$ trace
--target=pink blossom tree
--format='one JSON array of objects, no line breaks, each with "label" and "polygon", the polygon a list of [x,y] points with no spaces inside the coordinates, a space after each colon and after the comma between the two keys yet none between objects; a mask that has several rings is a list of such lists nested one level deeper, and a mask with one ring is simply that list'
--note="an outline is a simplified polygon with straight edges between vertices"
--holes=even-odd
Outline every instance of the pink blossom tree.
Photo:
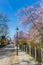
[{"label": "pink blossom tree", "polygon": [[[37,33],[39,33],[39,36],[41,37],[41,39],[43,41],[43,33],[42,32],[43,32],[43,4],[42,4],[42,0],[41,1],[39,1],[39,4],[37,2],[35,6],[28,6],[28,7],[24,7],[22,8],[23,9],[18,11],[19,13],[16,14],[20,17],[18,17],[20,24],[24,26],[27,26],[30,24],[33,26],[33,28],[29,30],[32,30],[32,29],[35,30],[33,32],[31,31],[30,35],[33,37],[33,35],[36,35],[36,31],[37,31]],[[35,7],[37,4],[40,6],[35,8]],[[33,33],[34,32],[34,33]],[[31,34],[32,34],[32,35]],[[36,37],[36,36],[35,37]]]}]

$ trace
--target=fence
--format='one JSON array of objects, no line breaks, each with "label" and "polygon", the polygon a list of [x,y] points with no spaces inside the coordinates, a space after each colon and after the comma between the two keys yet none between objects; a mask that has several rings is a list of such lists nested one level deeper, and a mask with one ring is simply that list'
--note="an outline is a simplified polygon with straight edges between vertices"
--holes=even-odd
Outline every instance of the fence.
[{"label": "fence", "polygon": [[[31,48],[28,47],[30,46],[24,45],[20,45],[20,49],[23,51],[27,52],[29,54],[33,57],[39,62],[42,62],[42,58],[43,54],[41,54],[42,50],[39,48],[34,49],[36,48],[31,46]],[[31,53],[32,54],[30,54],[30,53]]]}]

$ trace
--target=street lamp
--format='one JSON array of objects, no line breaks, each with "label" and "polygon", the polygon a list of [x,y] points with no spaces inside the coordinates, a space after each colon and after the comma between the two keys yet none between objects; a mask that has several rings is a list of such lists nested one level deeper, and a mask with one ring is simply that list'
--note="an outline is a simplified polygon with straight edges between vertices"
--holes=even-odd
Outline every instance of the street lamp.
[{"label": "street lamp", "polygon": [[17,56],[18,54],[18,30],[19,30],[17,26],[16,30],[17,34],[17,42],[16,40],[17,44]]}]

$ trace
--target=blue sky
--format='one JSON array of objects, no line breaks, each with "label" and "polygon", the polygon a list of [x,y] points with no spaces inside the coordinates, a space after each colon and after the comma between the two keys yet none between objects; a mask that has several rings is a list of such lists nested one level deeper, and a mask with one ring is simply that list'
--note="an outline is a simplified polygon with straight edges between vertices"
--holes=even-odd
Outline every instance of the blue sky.
[{"label": "blue sky", "polygon": [[9,16],[7,17],[11,20],[8,22],[9,30],[9,34],[12,38],[13,36],[16,32],[16,27],[19,27],[19,30],[23,30],[21,25],[19,23],[15,15],[17,13],[18,9],[22,8],[23,7],[29,6],[33,4],[38,1],[40,0],[0,0],[0,13],[2,13],[7,16]]}]

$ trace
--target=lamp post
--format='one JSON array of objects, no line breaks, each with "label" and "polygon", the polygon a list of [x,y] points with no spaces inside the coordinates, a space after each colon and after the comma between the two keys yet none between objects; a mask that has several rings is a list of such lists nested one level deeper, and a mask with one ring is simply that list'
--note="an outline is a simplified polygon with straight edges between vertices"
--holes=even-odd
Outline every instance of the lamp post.
[{"label": "lamp post", "polygon": [[17,44],[17,56],[18,54],[18,30],[19,30],[17,26],[16,30],[17,36],[17,42],[16,40]]}]

